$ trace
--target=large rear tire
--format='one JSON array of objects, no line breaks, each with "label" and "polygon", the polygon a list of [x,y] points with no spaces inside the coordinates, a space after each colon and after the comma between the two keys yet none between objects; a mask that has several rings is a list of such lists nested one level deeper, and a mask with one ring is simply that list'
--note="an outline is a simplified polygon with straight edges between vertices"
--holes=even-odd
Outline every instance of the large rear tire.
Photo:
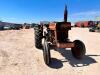
[{"label": "large rear tire", "polygon": [[42,47],[42,39],[43,35],[42,28],[38,26],[35,26],[34,31],[35,29],[35,47],[39,49],[43,48]]},{"label": "large rear tire", "polygon": [[72,55],[77,59],[82,59],[84,56],[86,52],[86,50],[85,46],[83,42],[79,40],[75,40],[74,43],[75,45],[72,49],[71,47]]},{"label": "large rear tire", "polygon": [[44,61],[46,65],[49,65],[51,61],[50,48],[49,43],[45,40],[47,39],[44,39],[43,52]]}]

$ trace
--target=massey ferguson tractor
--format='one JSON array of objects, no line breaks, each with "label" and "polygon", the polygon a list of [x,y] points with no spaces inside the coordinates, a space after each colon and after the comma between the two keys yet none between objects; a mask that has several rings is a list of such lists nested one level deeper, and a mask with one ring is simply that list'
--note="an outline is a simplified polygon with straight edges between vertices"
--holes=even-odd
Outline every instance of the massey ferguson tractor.
[{"label": "massey ferguson tractor", "polygon": [[41,23],[40,25],[36,25],[34,28],[35,32],[35,47],[39,49],[43,48],[41,49],[43,49],[43,53],[44,61],[46,65],[49,65],[51,61],[51,57],[50,52],[51,47],[55,48],[53,49],[62,48],[71,48],[72,55],[77,59],[82,59],[86,52],[86,49],[84,43],[82,41],[78,40],[73,41],[73,42],[69,40],[68,31],[71,30],[71,22],[67,22],[67,17],[68,11],[67,13],[67,8],[65,5],[64,16],[64,21],[62,22],[55,22],[47,24],[43,24]]}]

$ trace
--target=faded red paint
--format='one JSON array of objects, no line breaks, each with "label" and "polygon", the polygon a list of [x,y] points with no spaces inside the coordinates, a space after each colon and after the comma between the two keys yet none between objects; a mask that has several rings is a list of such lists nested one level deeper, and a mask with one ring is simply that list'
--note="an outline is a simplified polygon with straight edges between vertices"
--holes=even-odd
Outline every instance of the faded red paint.
[{"label": "faded red paint", "polygon": [[94,24],[93,21],[78,21],[80,22],[76,22],[75,25],[78,27],[89,27],[90,23],[92,26]]}]

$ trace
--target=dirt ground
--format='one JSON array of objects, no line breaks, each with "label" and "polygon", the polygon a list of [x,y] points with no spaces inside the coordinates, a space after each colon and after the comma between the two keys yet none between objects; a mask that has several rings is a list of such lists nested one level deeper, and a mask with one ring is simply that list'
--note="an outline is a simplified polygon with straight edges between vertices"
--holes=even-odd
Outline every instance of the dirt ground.
[{"label": "dirt ground", "polygon": [[59,51],[51,50],[51,54],[52,60],[51,65],[47,66],[45,64],[43,59],[43,55],[42,50],[36,49],[34,45],[34,29],[30,29],[24,30],[26,29],[20,30],[12,30],[0,31],[0,75],[100,75],[100,33],[93,32],[89,32],[87,28],[72,28],[72,29],[70,32],[69,36],[72,41],[76,39],[78,39],[82,40],[85,44],[87,52],[86,51],[86,56],[81,60],[77,60],[72,56],[71,51],[70,49],[59,49],[57,50]]}]

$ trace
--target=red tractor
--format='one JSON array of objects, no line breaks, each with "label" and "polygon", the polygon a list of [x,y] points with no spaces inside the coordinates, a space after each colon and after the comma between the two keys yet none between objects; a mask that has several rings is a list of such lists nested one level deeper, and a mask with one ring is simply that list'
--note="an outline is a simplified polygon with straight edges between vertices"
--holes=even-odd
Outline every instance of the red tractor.
[{"label": "red tractor", "polygon": [[[34,28],[35,32],[35,44],[36,48],[42,48],[43,50],[43,55],[45,64],[49,65],[51,61],[50,48],[50,47],[54,47],[55,49],[60,48],[71,48],[72,53],[74,57],[78,59],[82,59],[82,58],[85,54],[86,53],[86,49],[84,43],[82,41],[78,40],[73,41],[73,42],[69,40],[68,35],[68,31],[71,30],[71,22],[67,22],[67,8],[65,5],[64,17],[64,21],[62,22],[55,22],[47,24],[36,25]],[[42,43],[43,41],[43,45]]]}]

